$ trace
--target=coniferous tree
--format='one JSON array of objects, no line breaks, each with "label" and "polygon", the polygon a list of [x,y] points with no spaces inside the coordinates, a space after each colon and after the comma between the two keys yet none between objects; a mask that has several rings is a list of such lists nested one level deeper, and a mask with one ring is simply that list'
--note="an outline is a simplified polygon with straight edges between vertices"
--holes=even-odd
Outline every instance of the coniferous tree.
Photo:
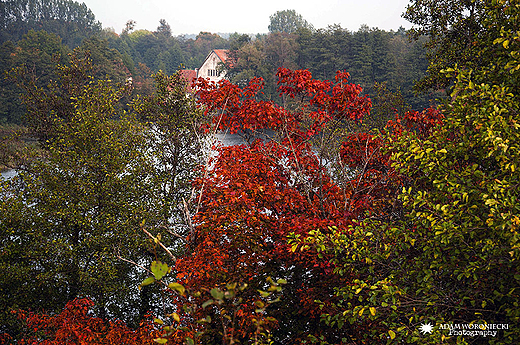
[{"label": "coniferous tree", "polygon": [[100,31],[102,26],[95,18],[94,14],[85,4],[70,0],[9,0],[0,2],[0,44],[8,40],[15,41],[19,41],[30,29],[39,30],[44,30],[58,35],[63,39],[63,43],[69,46],[71,49],[81,44],[82,40]]}]

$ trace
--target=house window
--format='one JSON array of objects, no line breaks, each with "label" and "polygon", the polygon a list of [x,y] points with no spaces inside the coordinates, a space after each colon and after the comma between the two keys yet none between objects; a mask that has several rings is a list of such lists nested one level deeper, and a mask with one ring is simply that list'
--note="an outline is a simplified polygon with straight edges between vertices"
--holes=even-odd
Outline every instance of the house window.
[{"label": "house window", "polygon": [[208,76],[213,77],[217,77],[218,75],[217,70],[212,69],[208,69]]}]

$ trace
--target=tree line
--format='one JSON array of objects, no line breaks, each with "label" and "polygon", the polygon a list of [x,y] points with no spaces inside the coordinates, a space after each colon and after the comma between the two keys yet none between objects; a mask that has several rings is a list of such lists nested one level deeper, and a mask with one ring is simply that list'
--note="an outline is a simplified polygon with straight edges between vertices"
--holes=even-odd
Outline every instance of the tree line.
[{"label": "tree line", "polygon": [[[0,65],[4,73],[14,67],[23,64],[31,66],[40,80],[38,85],[45,86],[53,72],[54,55],[60,55],[62,60],[76,47],[90,51],[94,64],[99,66],[97,76],[107,76],[120,82],[131,76],[140,93],[150,94],[152,81],[151,74],[160,70],[170,75],[181,69],[195,69],[200,67],[208,53],[213,49],[230,49],[235,62],[228,61],[228,74],[233,82],[247,81],[254,77],[262,77],[266,83],[264,94],[267,99],[277,99],[275,72],[280,67],[308,69],[319,79],[332,79],[336,70],[345,70],[350,73],[352,82],[360,84],[369,95],[377,92],[376,83],[383,84],[391,91],[400,93],[410,108],[419,109],[428,105],[435,96],[431,94],[414,95],[413,84],[424,75],[427,65],[422,41],[409,41],[403,28],[389,32],[364,26],[354,33],[335,24],[323,29],[315,29],[293,10],[280,11],[272,15],[268,34],[250,35],[234,33],[225,38],[209,32],[201,32],[194,38],[176,37],[172,36],[170,25],[162,18],[155,31],[143,30],[134,30],[136,23],[131,19],[119,35],[110,29],[102,29],[90,9],[73,1],[17,1],[2,2],[0,33]],[[18,99],[19,90],[3,78],[1,82],[0,105],[0,123],[20,123],[24,110]]]},{"label": "tree line", "polygon": [[272,32],[254,40],[243,35],[232,39],[230,47],[234,60],[228,68],[232,81],[248,80],[253,76],[262,76],[266,82],[266,95],[272,99],[276,97],[275,71],[279,66],[295,69],[307,69],[320,80],[333,80],[336,70],[345,70],[350,73],[352,83],[361,84],[366,94],[375,94],[375,83],[384,84],[392,91],[399,91],[412,108],[419,109],[429,105],[429,101],[436,97],[429,94],[417,95],[414,91],[414,81],[420,80],[424,75],[428,64],[425,58],[425,52],[421,40],[410,42],[404,29],[389,32],[363,26],[355,33],[336,25],[332,25],[327,28],[315,30],[307,27],[300,27],[290,33],[284,31]]}]

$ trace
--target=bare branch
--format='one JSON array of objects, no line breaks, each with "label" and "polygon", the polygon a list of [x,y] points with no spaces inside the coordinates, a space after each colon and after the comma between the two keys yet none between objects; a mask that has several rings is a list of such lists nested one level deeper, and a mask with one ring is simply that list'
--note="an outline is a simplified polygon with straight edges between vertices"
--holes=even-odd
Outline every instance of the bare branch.
[{"label": "bare branch", "polygon": [[170,257],[175,263],[177,260],[177,258],[173,255],[169,249],[164,246],[161,242],[143,227],[142,226],[142,231],[146,233],[150,238],[154,240],[155,243],[159,244],[163,249]]},{"label": "bare branch", "polygon": [[141,265],[131,260],[123,258],[123,257],[118,254],[117,255],[116,257],[121,260],[131,264],[140,268],[144,270],[150,274],[151,275],[153,275],[152,271]]}]

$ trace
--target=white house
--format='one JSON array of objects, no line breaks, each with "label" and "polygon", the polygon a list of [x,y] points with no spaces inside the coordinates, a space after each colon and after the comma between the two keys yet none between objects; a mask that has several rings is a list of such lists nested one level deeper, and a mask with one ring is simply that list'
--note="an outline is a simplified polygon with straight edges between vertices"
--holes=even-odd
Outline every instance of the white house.
[{"label": "white house", "polygon": [[225,78],[225,70],[220,73],[218,71],[219,68],[218,63],[225,63],[228,57],[228,50],[222,49],[217,49],[210,52],[197,72],[197,77],[208,78],[212,81],[216,82],[224,78]]}]

